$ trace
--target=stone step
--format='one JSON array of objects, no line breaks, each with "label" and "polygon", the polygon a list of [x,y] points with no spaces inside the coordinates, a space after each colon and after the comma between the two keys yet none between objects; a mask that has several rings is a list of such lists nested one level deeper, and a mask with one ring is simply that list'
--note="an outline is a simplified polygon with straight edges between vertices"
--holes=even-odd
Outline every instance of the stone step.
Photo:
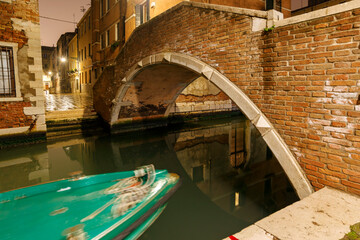
[{"label": "stone step", "polygon": [[47,133],[46,135],[48,140],[59,138],[68,137],[76,135],[88,135],[92,134],[96,132],[102,133],[107,131],[103,128],[103,123],[99,117],[96,115],[94,116],[77,118],[73,118],[69,119],[70,118],[63,119],[59,118],[53,119],[47,119],[46,123],[47,125]]},{"label": "stone step", "polygon": [[72,110],[60,111],[46,112],[46,120],[55,119],[74,119],[88,117],[92,116],[96,116],[97,114],[94,110],[90,109],[74,109]]}]

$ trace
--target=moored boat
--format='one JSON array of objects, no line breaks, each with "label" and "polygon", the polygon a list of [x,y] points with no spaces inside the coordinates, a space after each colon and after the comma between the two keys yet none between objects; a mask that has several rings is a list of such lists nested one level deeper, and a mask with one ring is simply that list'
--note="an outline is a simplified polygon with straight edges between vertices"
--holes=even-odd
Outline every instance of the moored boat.
[{"label": "moored boat", "polygon": [[0,194],[0,239],[7,239],[115,239],[129,239],[136,238],[150,226],[163,210],[164,204],[179,186],[179,175],[171,174],[164,170],[155,171],[152,165],[132,171],[103,174],[91,176],[84,176],[61,180],[6,192]]}]

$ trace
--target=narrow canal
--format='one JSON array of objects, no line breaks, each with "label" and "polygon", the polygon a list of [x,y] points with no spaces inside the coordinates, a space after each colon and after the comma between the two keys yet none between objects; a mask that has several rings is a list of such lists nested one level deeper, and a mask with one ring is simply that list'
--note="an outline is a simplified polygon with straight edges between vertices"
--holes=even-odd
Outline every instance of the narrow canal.
[{"label": "narrow canal", "polygon": [[198,239],[202,240],[221,239],[237,232],[264,217],[298,200],[296,195],[283,170],[261,137],[259,133],[250,122],[243,117],[192,123],[181,127],[161,129],[111,136],[99,136],[88,138],[75,138],[44,144],[8,149],[0,151],[0,192],[62,178],[68,177],[70,172],[81,171],[87,175],[127,170],[131,170],[141,165],[152,164],[159,169],[167,169],[180,175],[182,179],[182,186],[170,200],[166,210],[140,239],[147,240],[176,239],[183,240]]}]

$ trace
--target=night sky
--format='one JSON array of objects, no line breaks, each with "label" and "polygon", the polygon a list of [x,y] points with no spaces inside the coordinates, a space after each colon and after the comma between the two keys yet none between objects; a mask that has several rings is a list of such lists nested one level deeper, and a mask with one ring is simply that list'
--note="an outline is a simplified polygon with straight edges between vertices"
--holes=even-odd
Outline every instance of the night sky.
[{"label": "night sky", "polygon": [[[39,0],[39,8],[40,16],[43,16],[48,17],[74,22],[74,14],[75,16],[75,22],[79,21],[84,14],[80,11],[81,6],[84,6],[86,10],[90,7],[91,0]],[[74,31],[76,26],[74,24],[61,22],[42,18],[40,17],[41,39],[41,46],[56,46],[56,43],[62,33]]]}]

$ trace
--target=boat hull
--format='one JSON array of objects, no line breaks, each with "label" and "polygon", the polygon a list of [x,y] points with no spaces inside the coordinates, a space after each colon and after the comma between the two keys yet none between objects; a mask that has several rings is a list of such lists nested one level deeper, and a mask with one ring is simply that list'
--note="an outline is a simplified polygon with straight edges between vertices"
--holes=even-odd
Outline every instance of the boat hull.
[{"label": "boat hull", "polygon": [[163,205],[179,186],[180,182],[178,176],[174,174],[169,174],[166,170],[156,171],[155,180],[148,194],[137,204],[124,214],[118,217],[114,217],[111,211],[111,207],[106,208],[94,218],[86,221],[81,222],[85,217],[90,215],[95,211],[110,202],[114,199],[115,194],[104,194],[105,190],[112,186],[116,181],[134,176],[134,171],[104,174],[84,177],[79,179],[67,179],[11,191],[0,194],[0,238],[3,239],[66,239],[66,231],[73,228],[84,232],[83,237],[86,239],[122,239],[129,235],[153,214]]}]

